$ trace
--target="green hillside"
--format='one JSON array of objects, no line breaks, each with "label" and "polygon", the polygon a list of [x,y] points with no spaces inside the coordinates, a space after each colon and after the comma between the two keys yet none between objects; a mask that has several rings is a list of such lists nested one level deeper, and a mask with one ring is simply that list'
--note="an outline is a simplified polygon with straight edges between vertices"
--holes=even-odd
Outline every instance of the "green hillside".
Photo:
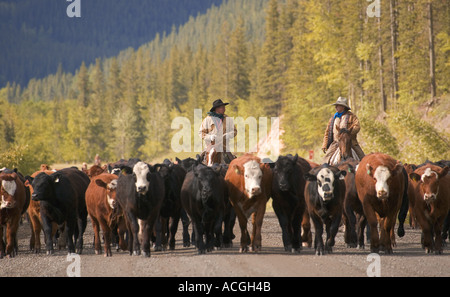
[{"label": "green hillside", "polygon": [[[9,87],[0,90],[1,110],[0,129],[2,152],[9,152],[0,157],[3,162],[28,168],[43,163],[92,161],[97,152],[105,160],[115,161],[120,158],[139,157],[148,160],[171,154],[171,138],[177,130],[170,126],[175,117],[186,117],[193,120],[194,109],[201,108],[204,116],[215,99],[220,98],[232,103],[226,112],[233,117],[283,116],[285,152],[297,152],[303,155],[310,150],[320,151],[324,130],[334,109],[329,105],[342,95],[350,99],[353,110],[361,119],[362,129],[359,138],[365,152],[382,151],[408,163],[421,163],[427,158],[433,160],[450,159],[449,131],[438,127],[440,123],[429,119],[444,119],[448,113],[450,94],[450,3],[446,1],[382,1],[381,18],[369,18],[366,13],[368,2],[364,0],[328,1],[293,0],[229,0],[188,21],[185,25],[134,50],[129,49],[110,59],[99,59],[92,65],[84,64],[73,74],[60,71],[43,79],[32,79],[25,88]],[[434,108],[427,113],[422,111],[427,102]]]}]

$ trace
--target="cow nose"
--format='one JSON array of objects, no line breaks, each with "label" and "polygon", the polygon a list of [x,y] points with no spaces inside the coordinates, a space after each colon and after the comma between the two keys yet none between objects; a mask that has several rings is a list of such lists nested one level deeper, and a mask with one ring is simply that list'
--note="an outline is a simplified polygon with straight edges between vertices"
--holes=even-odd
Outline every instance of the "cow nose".
[{"label": "cow nose", "polygon": [[141,193],[145,192],[146,190],[146,186],[139,186],[138,188],[138,192]]},{"label": "cow nose", "polygon": [[434,194],[424,194],[424,200],[427,201],[436,199],[436,195]]},{"label": "cow nose", "polygon": [[285,182],[280,182],[279,185],[280,189],[284,191],[288,190],[288,184]]},{"label": "cow nose", "polygon": [[387,198],[387,192],[385,190],[381,190],[377,192],[377,197],[381,199]]},{"label": "cow nose", "polygon": [[208,190],[204,190],[202,191],[203,197],[207,197],[211,196],[212,192],[213,191]]},{"label": "cow nose", "polygon": [[252,188],[251,194],[254,195],[259,195],[261,192],[261,188],[259,187],[256,187]]}]

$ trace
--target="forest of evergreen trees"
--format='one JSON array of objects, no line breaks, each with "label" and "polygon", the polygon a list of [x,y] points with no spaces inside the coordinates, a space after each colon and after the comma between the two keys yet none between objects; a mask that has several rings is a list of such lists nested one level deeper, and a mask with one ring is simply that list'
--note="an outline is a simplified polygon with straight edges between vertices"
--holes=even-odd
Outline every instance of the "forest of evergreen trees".
[{"label": "forest of evergreen trees", "polygon": [[308,150],[319,150],[325,128],[334,109],[330,106],[340,96],[347,96],[362,123],[361,144],[366,152],[381,151],[409,163],[420,163],[428,158],[432,160],[450,159],[449,134],[420,119],[417,110],[423,103],[430,102],[445,107],[434,111],[436,117],[448,114],[450,97],[450,1],[408,0],[381,0],[381,18],[369,18],[365,12],[370,3],[365,0],[229,0],[219,7],[214,7],[164,36],[157,35],[155,39],[135,50],[129,49],[112,58],[99,58],[92,64],[83,63],[74,74],[64,72],[60,66],[56,73],[43,79],[33,79],[25,86],[10,85],[0,90],[0,145],[4,154],[1,159],[27,167],[42,163],[91,161],[98,152],[104,160],[114,161],[120,158],[140,157],[147,160],[169,155],[172,135],[171,122],[176,117],[182,116],[193,119],[194,108],[203,109],[204,115],[215,99],[220,98],[232,103],[226,112],[233,117],[283,116],[285,152],[304,154]]}]

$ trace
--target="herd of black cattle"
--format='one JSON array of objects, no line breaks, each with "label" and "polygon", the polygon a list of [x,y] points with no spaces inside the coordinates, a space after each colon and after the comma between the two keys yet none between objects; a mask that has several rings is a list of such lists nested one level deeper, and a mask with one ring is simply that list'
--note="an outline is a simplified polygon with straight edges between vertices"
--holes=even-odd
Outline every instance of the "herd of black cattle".
[{"label": "herd of black cattle", "polygon": [[[273,207],[281,227],[283,244],[286,251],[300,252],[302,245],[312,246],[311,221],[315,231],[314,247],[317,255],[331,253],[339,226],[345,224],[345,242],[349,248],[364,247],[366,226],[371,251],[390,253],[395,245],[394,227],[398,219],[398,236],[402,237],[405,233],[403,226],[409,210],[411,226],[422,229],[422,246],[427,253],[433,252],[441,254],[448,235],[450,222],[450,161],[428,162],[417,166],[402,164],[383,154],[371,154],[359,162],[350,160],[337,166],[319,165],[296,156],[280,156],[275,163],[265,164],[257,157],[246,155],[236,159],[229,165],[215,164],[209,167],[194,159],[165,161],[161,164],[150,165],[137,159],[123,160],[103,167],[95,166],[87,171],[70,168],[54,171],[43,169],[26,178],[16,170],[3,169],[0,175],[1,191],[0,220],[0,258],[16,256],[18,252],[17,235],[20,220],[27,210],[32,227],[31,250],[40,253],[40,230],[44,231],[46,252],[51,255],[55,248],[67,247],[69,253],[82,253],[84,232],[89,214],[94,228],[96,253],[102,254],[100,240],[104,239],[104,256],[111,256],[111,244],[136,255],[150,256],[151,242],[156,250],[175,249],[175,237],[180,219],[183,226],[183,247],[195,245],[199,253],[209,252],[216,248],[230,248],[234,238],[233,229],[237,218],[241,229],[240,252],[246,252],[249,248],[257,253],[261,248],[261,226],[268,199],[273,198]],[[253,232],[247,232],[247,220],[252,217]],[[187,231],[190,223],[194,226],[192,235]],[[321,238],[325,229],[326,241]]]}]

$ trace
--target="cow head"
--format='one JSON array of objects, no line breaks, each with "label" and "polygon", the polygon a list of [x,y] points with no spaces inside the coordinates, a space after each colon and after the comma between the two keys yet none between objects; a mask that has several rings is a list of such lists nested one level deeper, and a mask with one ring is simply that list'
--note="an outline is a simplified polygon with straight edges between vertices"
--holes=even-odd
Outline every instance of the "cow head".
[{"label": "cow head", "polygon": [[217,177],[220,173],[220,167],[218,170],[214,170],[211,168],[207,167],[203,165],[199,165],[193,168],[193,172],[197,178],[198,182],[199,191],[202,199],[206,199],[212,196],[214,188],[216,185]]},{"label": "cow head", "polygon": [[420,188],[422,195],[423,193],[423,198],[425,202],[430,203],[434,201],[437,197],[439,193],[439,179],[447,175],[449,171],[449,167],[446,166],[442,169],[438,170],[438,169],[433,170],[432,168],[427,168],[421,176],[414,172],[410,174],[410,178],[417,181],[421,180],[420,181]]},{"label": "cow head", "polygon": [[265,164],[261,164],[255,160],[251,160],[243,165],[243,169],[236,165],[234,165],[234,169],[237,174],[244,174],[244,179],[245,193],[250,199],[261,194],[262,190],[261,189],[261,183],[263,175],[263,171],[262,168]]},{"label": "cow head", "polygon": [[1,189],[0,192],[0,209],[11,209],[15,207],[16,201],[14,197],[17,187],[16,181],[17,177],[17,173],[7,174],[3,174],[3,172],[0,176]]},{"label": "cow head", "polygon": [[292,175],[296,169],[296,165],[298,158],[298,154],[294,157],[284,156],[280,156],[276,163],[273,171],[274,175],[274,180],[276,181],[277,185],[281,191],[285,192],[289,191],[291,186],[292,186],[292,182],[297,182],[295,181],[290,181]]},{"label": "cow head", "polygon": [[325,164],[317,168],[315,168],[305,175],[305,179],[311,182],[317,182],[317,190],[319,195],[324,202],[328,202],[334,198],[334,192],[337,182],[344,179],[347,173],[346,171],[340,171],[335,167]]},{"label": "cow head", "polygon": [[375,188],[376,194],[378,199],[383,200],[389,199],[390,191],[390,185],[393,177],[397,175],[403,168],[402,164],[397,164],[391,172],[388,167],[384,166],[379,166],[374,170],[370,164],[366,164],[367,174],[372,177],[375,184]]},{"label": "cow head", "polygon": [[116,179],[108,180],[99,178],[95,180],[95,182],[98,186],[106,189],[106,197],[108,205],[113,209],[115,208],[116,204],[116,194],[117,184],[118,180]]},{"label": "cow head", "polygon": [[27,181],[32,183],[31,185],[33,189],[32,200],[35,201],[46,201],[51,200],[54,194],[53,188],[56,184],[60,183],[60,179],[63,178],[61,174],[57,172],[51,175],[47,175],[47,174],[43,172],[39,174],[34,178],[28,177]]},{"label": "cow head", "polygon": [[143,194],[144,195],[148,192],[150,184],[151,173],[149,165],[143,162],[138,162],[133,168],[133,177],[135,182],[136,190],[139,194]]}]

